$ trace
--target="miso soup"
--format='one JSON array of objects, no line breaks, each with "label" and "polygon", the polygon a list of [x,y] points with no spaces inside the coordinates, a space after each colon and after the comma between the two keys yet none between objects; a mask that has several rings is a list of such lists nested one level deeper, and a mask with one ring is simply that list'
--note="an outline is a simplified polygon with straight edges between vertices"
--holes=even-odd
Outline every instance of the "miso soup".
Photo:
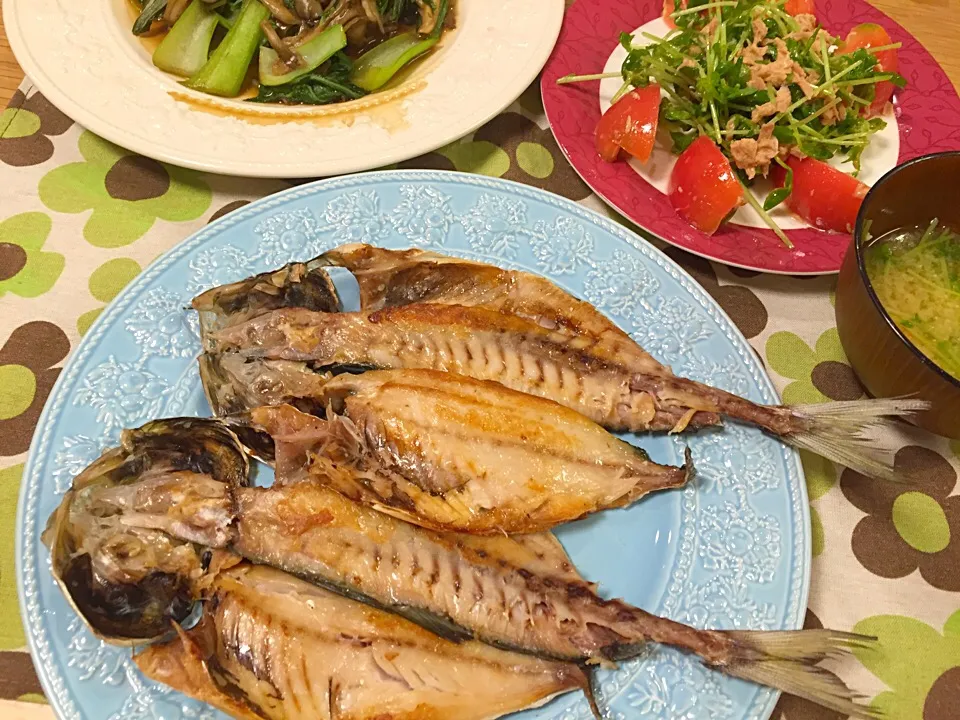
[{"label": "miso soup", "polygon": [[960,379],[960,233],[933,220],[927,227],[905,228],[888,233],[872,241],[864,249],[865,268],[874,290],[887,313],[914,345],[938,366],[954,377]]}]

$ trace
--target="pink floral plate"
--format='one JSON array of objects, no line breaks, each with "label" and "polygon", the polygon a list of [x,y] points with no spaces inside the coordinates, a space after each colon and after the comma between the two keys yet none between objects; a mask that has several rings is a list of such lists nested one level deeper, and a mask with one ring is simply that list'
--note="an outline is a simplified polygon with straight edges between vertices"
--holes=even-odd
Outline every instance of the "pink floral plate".
[{"label": "pink floral plate", "polygon": [[[643,26],[655,33],[663,0],[578,0],[567,12],[557,45],[542,74],[541,87],[547,118],[558,143],[570,163],[589,186],[612,207],[656,237],[708,259],[756,271],[789,274],[827,274],[837,272],[849,243],[849,235],[815,230],[778,208],[778,218],[795,247],[788,250],[770,230],[740,213],[712,236],[699,232],[676,214],[664,193],[663,170],[623,161],[611,164],[601,161],[594,148],[594,129],[613,92],[620,86],[617,79],[558,86],[555,80],[569,74],[588,74],[619,69],[618,40],[621,31],[632,32]],[[909,83],[895,96],[894,111],[887,113],[888,128],[873,138],[864,156],[863,180],[869,184],[896,165],[927,153],[960,149],[960,98],[941,67],[919,42],[895,22],[863,0],[816,2],[817,18],[832,35],[844,36],[854,25],[872,21],[884,26],[894,41],[903,43],[899,51],[899,70]],[[665,149],[657,151],[669,162]],[[655,165],[656,155],[648,165]]]}]

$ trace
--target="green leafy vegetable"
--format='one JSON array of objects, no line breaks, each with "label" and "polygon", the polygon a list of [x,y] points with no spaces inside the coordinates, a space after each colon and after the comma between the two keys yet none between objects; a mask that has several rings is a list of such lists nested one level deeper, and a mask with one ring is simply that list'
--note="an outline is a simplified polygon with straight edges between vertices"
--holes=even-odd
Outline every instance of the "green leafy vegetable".
[{"label": "green leafy vegetable", "polygon": [[257,0],[246,0],[236,21],[209,59],[198,72],[183,83],[187,87],[214,95],[233,97],[239,94],[250,63],[260,44],[262,37],[260,23],[269,17],[269,11]]},{"label": "green leafy vegetable", "polygon": [[287,68],[281,73],[276,72],[276,68],[283,65],[276,51],[268,46],[261,47],[259,58],[259,81],[261,86],[265,85],[269,86],[289,83],[311,72],[347,45],[347,41],[343,27],[338,24],[328,28],[314,38],[294,49],[300,60],[300,65],[292,69]]},{"label": "green leafy vegetable", "polygon": [[147,32],[153,23],[162,15],[166,8],[167,0],[149,0],[144,4],[142,4],[142,9],[133,26],[132,31],[134,35],[141,35]]},{"label": "green leafy vegetable", "polygon": [[362,55],[357,61],[352,78],[356,85],[368,91],[373,91],[382,87],[407,64],[430,50],[438,43],[450,0],[441,0],[436,24],[432,33],[425,38],[414,31],[400,34],[376,46]]},{"label": "green leafy vegetable", "polygon": [[[874,48],[841,53],[839,40],[811,21],[811,16],[793,17],[784,11],[782,0],[692,0],[672,15],[677,27],[662,38],[644,33],[641,39],[622,32],[619,43],[628,51],[619,75],[623,82],[621,93],[656,82],[665,94],[660,108],[660,126],[669,134],[675,154],[684,151],[700,134],[712,138],[731,161],[748,190],[747,202],[753,199],[748,189],[756,174],[765,175],[772,160],[790,150],[825,161],[839,155],[847,158],[855,174],[870,137],[885,126],[883,119],[867,116],[878,83],[886,80],[902,87],[903,77],[880,70]],[[763,213],[785,201],[792,185],[773,192],[760,209]],[[602,79],[611,74],[561,77],[560,83]],[[772,219],[767,223],[779,233]]]},{"label": "green leafy vegetable", "polygon": [[332,57],[327,65],[291,83],[275,86],[260,86],[258,94],[251,102],[322,105],[356,99],[366,95],[365,91],[350,82],[353,62],[341,52]]}]

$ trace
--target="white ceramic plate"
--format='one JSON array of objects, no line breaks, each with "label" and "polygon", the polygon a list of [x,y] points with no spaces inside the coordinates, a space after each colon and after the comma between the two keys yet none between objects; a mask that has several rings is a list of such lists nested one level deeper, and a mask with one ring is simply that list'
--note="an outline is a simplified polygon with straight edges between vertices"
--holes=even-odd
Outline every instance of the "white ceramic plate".
[{"label": "white ceramic plate", "polygon": [[12,49],[25,72],[52,103],[88,129],[117,144],[154,159],[209,172],[256,177],[316,177],[365,170],[408,159],[442,146],[477,128],[512,102],[535,78],[549,56],[558,35],[564,12],[564,0],[457,0],[457,28],[396,87],[351,103],[315,108],[268,106],[214,97],[183,88],[175,78],[156,69],[150,61],[151,47],[130,33],[133,16],[127,0],[3,0],[3,19]]}]

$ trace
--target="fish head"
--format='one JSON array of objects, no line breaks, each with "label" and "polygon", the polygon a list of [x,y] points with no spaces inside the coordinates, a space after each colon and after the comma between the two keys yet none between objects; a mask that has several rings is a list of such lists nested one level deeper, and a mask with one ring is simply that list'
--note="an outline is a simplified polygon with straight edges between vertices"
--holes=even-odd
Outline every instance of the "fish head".
[{"label": "fish head", "polygon": [[191,305],[200,315],[202,334],[205,338],[211,333],[276,309],[287,307],[296,307],[325,312],[338,312],[341,305],[339,296],[333,281],[319,263],[291,263],[276,270],[266,272],[235,282],[213,288],[195,297]]},{"label": "fish head", "polygon": [[249,463],[235,435],[219,421],[189,417],[156,421],[122,434],[121,446],[107,451],[77,477],[48,522],[41,539],[50,550],[52,573],[72,606],[99,638],[112,644],[129,645],[153,641],[170,635],[173,622],[182,622],[191,614],[196,598],[196,583],[204,576],[209,559],[202,546],[221,547],[227,543],[234,513],[230,487],[248,484]]}]

